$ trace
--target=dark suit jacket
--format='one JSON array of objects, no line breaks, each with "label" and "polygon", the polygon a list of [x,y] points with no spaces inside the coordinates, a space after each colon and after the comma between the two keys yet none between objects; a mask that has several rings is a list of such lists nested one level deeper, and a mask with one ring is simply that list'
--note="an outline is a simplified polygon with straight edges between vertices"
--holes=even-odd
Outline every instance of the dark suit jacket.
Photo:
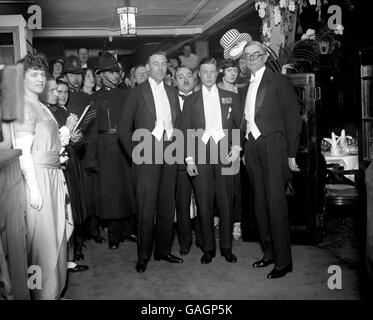
[{"label": "dark suit jacket", "polygon": [[[282,132],[286,138],[287,144],[287,151],[288,157],[295,157],[299,144],[299,140],[302,124],[300,114],[301,109],[296,95],[292,86],[288,79],[282,74],[277,74],[266,68],[257,92],[255,110],[255,122],[263,137],[267,136],[275,132]],[[244,114],[246,97],[249,85],[243,88],[241,97],[242,109],[242,122],[241,129],[245,136],[246,133],[246,122]]]},{"label": "dark suit jacket", "polygon": [[[135,130],[140,129],[147,129],[150,133],[154,130],[156,122],[156,112],[154,99],[149,81],[147,81],[133,88],[128,91],[128,95],[124,101],[124,105],[117,133],[124,147],[127,154],[132,158],[132,152],[135,144],[132,140],[132,136]],[[164,84],[170,105],[173,127],[176,129],[180,129],[181,115],[177,91],[176,89]]]},{"label": "dark suit jacket", "polygon": [[[204,130],[206,125],[205,118],[203,100],[202,89],[186,97],[183,108],[182,124],[185,141],[187,137],[194,140],[196,138],[187,135],[187,129],[192,129],[196,130],[200,129]],[[232,141],[231,130],[240,128],[241,120],[241,114],[239,96],[235,93],[218,88],[222,117],[222,127],[229,130],[228,145],[230,149]],[[196,162],[196,154],[192,154],[193,150],[186,150],[188,149],[185,145],[185,157],[192,156]]]}]

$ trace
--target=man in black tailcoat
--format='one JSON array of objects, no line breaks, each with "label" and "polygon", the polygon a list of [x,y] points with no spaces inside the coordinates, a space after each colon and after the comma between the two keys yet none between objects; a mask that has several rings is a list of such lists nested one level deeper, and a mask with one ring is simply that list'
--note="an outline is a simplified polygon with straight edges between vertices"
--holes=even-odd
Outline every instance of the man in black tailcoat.
[{"label": "man in black tailcoat", "polygon": [[[140,85],[130,90],[124,103],[125,109],[122,115],[118,130],[119,136],[128,156],[133,158],[135,172],[136,200],[138,223],[138,261],[136,267],[137,272],[144,272],[152,253],[153,245],[153,232],[154,222],[156,216],[156,226],[154,260],[163,260],[173,263],[179,263],[183,260],[171,254],[172,239],[175,209],[176,162],[165,161],[164,152],[172,142],[174,130],[180,127],[181,115],[177,92],[175,89],[164,84],[167,68],[167,58],[161,51],[150,55],[146,67],[149,72],[149,79]],[[134,144],[133,135],[137,129],[145,139],[143,152],[150,157],[146,157],[145,162],[140,161],[140,143]]]},{"label": "man in black tailcoat", "polygon": [[[203,256],[201,258],[201,264],[209,264],[215,255],[214,202],[215,198],[220,219],[219,228],[220,235],[219,239],[221,255],[230,263],[235,263],[238,259],[232,252],[233,201],[234,191],[234,170],[229,171],[229,166],[232,170],[232,162],[237,160],[241,149],[239,129],[241,120],[240,104],[238,94],[221,89],[216,86],[216,81],[218,73],[216,60],[210,57],[200,60],[199,73],[202,84],[202,89],[185,98],[182,120],[184,136],[187,140],[186,156],[187,172],[192,178],[198,211],[197,216],[201,232]],[[197,131],[193,135],[188,133],[188,129]],[[190,148],[195,143],[198,148]]]},{"label": "man in black tailcoat", "polygon": [[243,120],[242,127],[245,138],[244,148],[246,168],[254,191],[254,205],[259,231],[261,244],[264,252],[263,258],[253,264],[253,267],[262,268],[274,263],[276,267],[268,274],[268,278],[280,278],[292,271],[292,262],[289,230],[287,201],[285,189],[289,178],[289,169],[293,171],[299,171],[295,158],[298,147],[301,128],[300,107],[295,93],[289,81],[284,75],[274,73],[264,66],[269,54],[260,42],[252,41],[245,46],[243,56],[248,68],[252,73],[249,86],[244,87],[242,97]]},{"label": "man in black tailcoat", "polygon": [[[176,196],[177,227],[176,230],[180,247],[180,255],[187,255],[189,252],[193,241],[192,230],[194,221],[194,225],[196,233],[196,245],[201,246],[199,227],[198,223],[195,223],[198,218],[191,217],[192,185],[192,178],[187,174],[185,162],[178,165],[177,173]],[[175,71],[175,75],[178,91],[180,108],[183,113],[183,108],[186,97],[193,94],[195,82],[193,75],[192,70],[186,67],[180,67]]]}]

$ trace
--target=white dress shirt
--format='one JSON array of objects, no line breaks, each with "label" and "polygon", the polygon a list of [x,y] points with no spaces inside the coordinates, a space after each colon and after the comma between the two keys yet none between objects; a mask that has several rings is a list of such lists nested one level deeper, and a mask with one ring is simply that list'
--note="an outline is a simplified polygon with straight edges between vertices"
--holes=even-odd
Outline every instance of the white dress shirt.
[{"label": "white dress shirt", "polygon": [[165,130],[168,138],[169,140],[172,135],[173,131],[172,118],[171,113],[171,109],[167,94],[165,90],[163,81],[158,85],[150,76],[148,80],[151,87],[155,104],[156,114],[156,125],[153,131],[152,130],[152,135],[160,142],[162,138]]},{"label": "white dress shirt", "polygon": [[211,136],[217,144],[225,135],[222,126],[222,120],[220,100],[218,89],[215,83],[209,91],[203,84],[202,89],[203,103],[204,107],[205,123],[205,130],[201,140],[206,144],[207,144]]},{"label": "white dress shirt", "polygon": [[246,137],[248,140],[248,134],[251,132],[255,140],[261,135],[259,130],[255,123],[255,108],[257,93],[258,89],[266,67],[264,65],[263,67],[256,72],[256,73],[251,75],[250,84],[247,94],[246,98],[245,107],[245,119],[247,120]]}]

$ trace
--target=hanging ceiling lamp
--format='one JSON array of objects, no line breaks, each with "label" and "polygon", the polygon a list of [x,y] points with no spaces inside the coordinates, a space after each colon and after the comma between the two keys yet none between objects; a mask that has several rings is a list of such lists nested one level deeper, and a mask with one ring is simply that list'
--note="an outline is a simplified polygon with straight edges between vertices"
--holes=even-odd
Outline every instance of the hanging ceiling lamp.
[{"label": "hanging ceiling lamp", "polygon": [[119,16],[120,24],[120,31],[122,36],[135,36],[137,35],[136,22],[136,16],[138,11],[136,7],[131,7],[129,4],[129,0],[125,0],[125,6],[120,8],[117,8],[117,12]]}]

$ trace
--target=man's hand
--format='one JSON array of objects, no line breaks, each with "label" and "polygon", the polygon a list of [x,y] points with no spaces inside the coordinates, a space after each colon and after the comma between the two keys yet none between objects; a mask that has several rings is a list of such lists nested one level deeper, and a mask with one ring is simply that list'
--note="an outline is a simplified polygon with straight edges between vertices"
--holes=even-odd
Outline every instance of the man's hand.
[{"label": "man's hand", "polygon": [[187,164],[187,171],[189,175],[189,176],[193,177],[198,175],[198,171],[196,165],[194,164]]},{"label": "man's hand", "polygon": [[237,159],[240,155],[241,148],[238,146],[232,146],[230,153],[227,155],[226,159],[228,163],[236,161]]},{"label": "man's hand", "polygon": [[41,209],[43,204],[43,200],[40,192],[39,189],[35,189],[34,187],[34,189],[30,191],[30,204],[32,208],[38,211]]},{"label": "man's hand", "polygon": [[71,135],[70,139],[73,144],[77,144],[76,143],[80,142],[83,137],[83,134],[82,134],[80,129],[76,130],[76,131],[71,133]]},{"label": "man's hand", "polygon": [[66,121],[66,126],[69,130],[71,133],[78,121],[78,116],[75,114],[71,113],[68,117]]},{"label": "man's hand", "polygon": [[296,172],[300,172],[300,170],[296,162],[295,157],[289,157],[288,160],[289,169],[292,171]]}]

